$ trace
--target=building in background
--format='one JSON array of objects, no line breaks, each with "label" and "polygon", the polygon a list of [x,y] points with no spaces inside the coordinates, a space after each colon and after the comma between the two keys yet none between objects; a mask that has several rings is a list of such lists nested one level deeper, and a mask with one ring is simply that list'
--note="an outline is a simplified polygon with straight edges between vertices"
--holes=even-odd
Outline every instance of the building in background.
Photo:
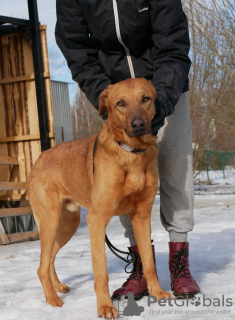
[{"label": "building in background", "polygon": [[55,139],[56,145],[64,141],[70,141],[74,139],[72,121],[69,97],[68,83],[57,81],[52,80],[51,85],[53,104],[54,121],[55,133]]}]

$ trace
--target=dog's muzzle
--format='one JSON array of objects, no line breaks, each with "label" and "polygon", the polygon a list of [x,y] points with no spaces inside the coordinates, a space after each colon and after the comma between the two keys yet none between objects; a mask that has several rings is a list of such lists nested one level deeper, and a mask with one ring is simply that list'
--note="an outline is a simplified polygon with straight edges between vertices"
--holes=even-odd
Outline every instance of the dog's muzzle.
[{"label": "dog's muzzle", "polygon": [[150,130],[148,125],[146,125],[146,123],[144,119],[140,118],[135,118],[137,119],[133,119],[131,123],[131,129],[127,131],[127,133],[129,137],[133,137],[142,136],[150,133]]}]

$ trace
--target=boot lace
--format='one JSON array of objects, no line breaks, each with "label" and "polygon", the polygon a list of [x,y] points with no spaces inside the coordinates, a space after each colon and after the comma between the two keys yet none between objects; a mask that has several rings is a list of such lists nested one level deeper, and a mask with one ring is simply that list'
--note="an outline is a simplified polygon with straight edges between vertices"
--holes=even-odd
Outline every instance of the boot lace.
[{"label": "boot lace", "polygon": [[188,256],[188,250],[185,248],[183,248],[179,251],[173,251],[175,254],[170,263],[170,270],[174,270],[173,277],[171,284],[173,286],[174,283],[177,278],[180,277],[191,278],[191,275],[189,270],[187,266],[187,260],[186,260]]},{"label": "boot lace", "polygon": [[[125,272],[129,274],[130,272],[130,275],[125,283],[132,279],[134,279],[140,281],[143,275],[143,272],[141,259],[139,254],[135,252],[134,253],[134,261],[131,260],[126,266],[125,268]],[[130,271],[127,270],[128,266],[133,262],[133,269]]]}]

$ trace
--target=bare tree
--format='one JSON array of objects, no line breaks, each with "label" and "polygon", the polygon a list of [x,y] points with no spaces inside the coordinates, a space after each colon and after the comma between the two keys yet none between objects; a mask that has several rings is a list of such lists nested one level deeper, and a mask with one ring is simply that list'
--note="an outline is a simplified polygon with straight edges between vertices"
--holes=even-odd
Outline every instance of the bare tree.
[{"label": "bare tree", "polygon": [[103,126],[103,121],[101,117],[99,116],[98,112],[90,103],[87,99],[84,93],[80,90],[79,86],[78,86],[74,101],[74,109],[72,113],[74,133],[74,138],[79,138],[88,137],[100,131]]},{"label": "bare tree", "polygon": [[60,69],[65,65],[65,59],[60,56],[58,49],[49,48],[48,52],[49,56],[49,60],[50,72],[51,77],[52,77],[60,73]]},{"label": "bare tree", "polygon": [[205,158],[205,149],[215,150],[215,153],[210,153],[212,157],[216,158],[219,154],[217,150],[229,151],[234,150],[235,128],[234,124],[235,118],[235,102],[234,98],[235,94],[235,36],[234,5],[231,0],[213,0],[207,1],[207,6],[202,0],[185,0],[184,3],[189,22],[191,38],[191,51],[192,67],[190,75],[190,83],[191,85],[189,94],[190,98],[191,113],[194,144],[195,151],[194,156],[194,168],[202,167],[212,162],[210,157]]}]

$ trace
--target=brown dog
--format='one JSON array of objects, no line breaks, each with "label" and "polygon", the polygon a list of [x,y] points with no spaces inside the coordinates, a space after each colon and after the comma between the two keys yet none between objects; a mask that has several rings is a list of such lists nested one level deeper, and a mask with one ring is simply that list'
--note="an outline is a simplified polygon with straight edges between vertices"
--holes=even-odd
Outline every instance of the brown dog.
[{"label": "brown dog", "polygon": [[[80,222],[80,205],[90,210],[87,215],[87,224],[89,229],[97,300],[98,316],[106,318],[116,318],[118,314],[109,295],[105,248],[105,232],[107,224],[114,215],[127,214],[131,220],[143,265],[144,275],[147,281],[149,293],[159,298],[168,298],[170,294],[162,290],[157,279],[151,246],[150,223],[151,211],[157,188],[157,153],[156,138],[151,133],[151,122],[155,113],[155,106],[156,92],[150,81],[143,79],[129,79],[108,87],[100,96],[99,104],[100,116],[108,110],[108,119],[104,127],[99,134],[87,139],[81,139],[60,144],[50,150],[43,152],[31,171],[27,187],[28,196],[40,234],[41,246],[41,259],[38,274],[44,290],[47,302],[53,306],[62,306],[63,302],[55,291],[66,293],[71,289],[59,281],[55,271],[54,263],[57,252],[68,242],[76,231]],[[94,160],[94,166],[95,170],[93,175],[93,149],[97,137],[97,149]]]}]

